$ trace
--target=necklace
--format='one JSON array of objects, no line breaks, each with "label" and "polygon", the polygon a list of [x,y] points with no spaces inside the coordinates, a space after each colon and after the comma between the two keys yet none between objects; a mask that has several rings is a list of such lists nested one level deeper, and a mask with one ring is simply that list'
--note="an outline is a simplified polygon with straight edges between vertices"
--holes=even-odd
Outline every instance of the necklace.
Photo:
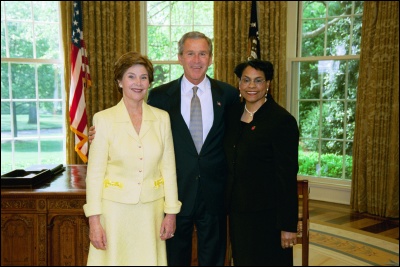
[{"label": "necklace", "polygon": [[[249,113],[250,117],[253,117],[254,115],[258,110],[261,106],[256,110],[254,112],[250,112],[247,108],[246,103],[245,106],[245,110]],[[267,98],[265,98],[265,102],[263,103],[267,102]]]}]

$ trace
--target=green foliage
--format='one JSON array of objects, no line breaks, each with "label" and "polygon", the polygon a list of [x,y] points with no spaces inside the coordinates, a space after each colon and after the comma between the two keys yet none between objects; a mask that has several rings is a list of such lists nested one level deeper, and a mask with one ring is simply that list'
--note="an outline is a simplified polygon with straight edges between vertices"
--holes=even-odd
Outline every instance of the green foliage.
[{"label": "green foliage", "polygon": [[321,154],[320,159],[322,161],[319,161],[319,154],[316,152],[306,152],[299,150],[299,170],[298,174],[301,175],[321,177],[325,177],[343,179],[351,180],[352,170],[352,156],[345,156],[345,168],[343,171],[343,159],[342,155],[326,154]]},{"label": "green foliage", "polygon": [[[37,164],[59,164],[64,162],[63,140],[49,140],[47,141],[41,141],[41,146],[40,157],[38,151],[38,146],[37,141],[15,141],[15,148],[16,152],[14,154],[14,168],[12,162],[13,158],[11,150],[11,142],[2,143],[1,150],[1,174],[9,172],[15,169],[23,169],[32,165]],[[40,158],[40,162],[38,161]]]},{"label": "green foliage", "polygon": [[[301,162],[301,170],[304,174],[328,177],[351,179],[352,166],[351,155],[354,133],[359,65],[359,60],[333,60],[307,60],[299,63],[299,99],[298,106],[300,138],[304,153]],[[302,46],[301,57],[313,57],[359,55],[360,50],[363,2],[339,1],[303,1]],[[345,171],[343,171],[343,164],[345,164]]]}]

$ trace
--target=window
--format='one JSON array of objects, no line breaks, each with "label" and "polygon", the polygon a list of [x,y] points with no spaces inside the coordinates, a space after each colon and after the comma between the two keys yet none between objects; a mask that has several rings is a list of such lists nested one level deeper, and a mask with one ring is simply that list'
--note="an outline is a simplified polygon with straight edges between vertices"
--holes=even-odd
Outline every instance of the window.
[{"label": "window", "polygon": [[290,80],[289,84],[291,97],[290,102],[291,111],[298,120],[300,132],[299,159],[299,175],[314,177],[351,180],[352,174],[352,154],[355,120],[355,113],[359,65],[363,1],[300,1],[298,5],[298,27],[288,23],[288,27],[298,28],[296,47],[292,49],[295,54],[288,58],[290,67],[289,74]]},{"label": "window", "polygon": [[[152,88],[178,78],[184,73],[178,61],[177,52],[178,54],[178,42],[184,33],[191,31],[201,31],[213,40],[213,1],[146,1],[144,14],[147,14],[147,44],[144,52],[154,64],[155,72]],[[212,77],[214,72],[212,64],[208,70],[207,74]]]},{"label": "window", "polygon": [[1,1],[1,153],[1,174],[5,173],[17,168],[25,168],[34,164],[58,164],[65,163],[65,128],[64,124],[65,118],[63,67],[60,36],[59,5],[58,1]]}]

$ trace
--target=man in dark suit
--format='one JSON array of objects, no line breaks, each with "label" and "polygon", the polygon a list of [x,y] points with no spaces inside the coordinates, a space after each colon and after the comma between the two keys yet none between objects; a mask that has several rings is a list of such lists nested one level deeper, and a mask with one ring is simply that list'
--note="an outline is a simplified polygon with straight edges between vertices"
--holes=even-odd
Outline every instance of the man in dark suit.
[{"label": "man in dark suit", "polygon": [[[173,238],[167,240],[167,251],[168,265],[177,266],[189,266],[191,262],[192,246],[192,233],[195,225],[198,241],[198,257],[199,265],[208,266],[224,265],[226,246],[226,214],[224,204],[224,195],[226,183],[226,161],[222,143],[225,125],[224,121],[225,111],[231,105],[239,101],[238,90],[226,83],[212,79],[206,75],[207,69],[212,63],[212,41],[201,32],[187,32],[178,43],[178,59],[184,70],[184,74],[179,79],[152,89],[149,94],[148,103],[153,106],[166,110],[170,116],[175,152],[177,172],[178,192],[179,199],[182,203],[182,208],[176,219],[176,231]],[[200,98],[203,130],[203,143],[200,152],[197,151],[189,129],[190,125],[190,111],[191,99],[194,93],[191,89],[195,86],[199,87],[196,95]]]}]

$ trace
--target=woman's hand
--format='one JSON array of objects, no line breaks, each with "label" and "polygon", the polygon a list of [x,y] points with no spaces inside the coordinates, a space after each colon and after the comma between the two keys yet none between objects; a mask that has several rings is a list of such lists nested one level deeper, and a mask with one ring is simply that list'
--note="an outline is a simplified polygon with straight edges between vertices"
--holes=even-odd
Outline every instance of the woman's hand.
[{"label": "woman's hand", "polygon": [[281,245],[283,249],[288,248],[290,248],[297,244],[297,233],[282,231],[281,232]]},{"label": "woman's hand", "polygon": [[106,250],[107,241],[106,234],[100,222],[100,215],[92,215],[94,216],[89,216],[89,225],[90,229],[89,234],[89,238],[93,246],[98,249],[105,250]]},{"label": "woman's hand", "polygon": [[88,136],[89,134],[88,139],[90,144],[91,143],[95,137],[95,132],[96,134],[95,127],[96,126],[91,126],[89,129]]},{"label": "woman's hand", "polygon": [[160,237],[162,240],[166,240],[173,237],[176,229],[176,214],[166,214],[161,225],[160,233]]}]

